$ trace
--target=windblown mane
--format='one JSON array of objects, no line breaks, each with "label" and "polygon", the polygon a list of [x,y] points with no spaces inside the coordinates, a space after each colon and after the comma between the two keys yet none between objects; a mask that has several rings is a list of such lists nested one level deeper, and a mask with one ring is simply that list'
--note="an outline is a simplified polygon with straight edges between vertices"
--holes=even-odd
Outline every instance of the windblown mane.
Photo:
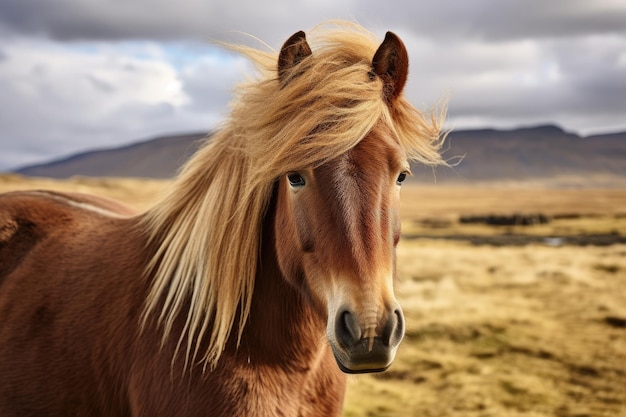
[{"label": "windblown mane", "polygon": [[[439,118],[433,115],[427,118],[400,96],[390,109],[384,98],[382,80],[370,77],[371,61],[380,42],[374,36],[356,25],[335,22],[316,28],[307,35],[314,52],[294,67],[281,85],[277,71],[278,54],[240,46],[229,46],[251,59],[258,69],[258,78],[237,87],[230,116],[221,129],[185,166],[169,192],[159,203],[144,214],[143,222],[149,233],[150,244],[158,248],[147,270],[153,279],[144,314],[144,323],[150,314],[158,314],[159,321],[164,327],[164,341],[171,332],[174,321],[180,315],[187,316],[183,333],[179,335],[179,347],[185,348],[187,360],[201,359],[205,366],[214,367],[221,354],[238,316],[237,330],[240,338],[249,314],[260,249],[262,225],[275,180],[287,172],[321,165],[354,147],[379,121],[387,125],[398,138],[410,158],[428,164],[442,163],[438,151],[441,144]],[[199,353],[200,340],[209,348]]]}]

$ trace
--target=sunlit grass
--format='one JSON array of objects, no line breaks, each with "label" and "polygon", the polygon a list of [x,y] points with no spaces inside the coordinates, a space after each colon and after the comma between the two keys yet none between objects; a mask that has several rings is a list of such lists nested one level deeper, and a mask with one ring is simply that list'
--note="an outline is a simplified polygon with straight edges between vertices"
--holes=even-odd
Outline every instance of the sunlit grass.
[{"label": "sunlit grass", "polygon": [[623,377],[626,373],[626,335],[618,319],[611,324],[610,317],[626,318],[626,246],[596,247],[548,247],[544,246],[506,247],[473,246],[439,241],[403,242],[399,249],[400,283],[398,294],[407,316],[407,335],[396,360],[387,374],[363,376],[350,382],[344,415],[427,416],[538,416],[573,415],[613,416],[626,414],[626,392],[623,388]]},{"label": "sunlit grass", "polygon": [[65,192],[77,192],[100,195],[122,201],[140,210],[150,207],[158,198],[165,189],[169,186],[170,182],[165,180],[126,178],[101,178],[75,177],[65,180],[59,180],[35,177],[25,177],[13,174],[0,174],[0,193],[21,190],[44,189]]}]

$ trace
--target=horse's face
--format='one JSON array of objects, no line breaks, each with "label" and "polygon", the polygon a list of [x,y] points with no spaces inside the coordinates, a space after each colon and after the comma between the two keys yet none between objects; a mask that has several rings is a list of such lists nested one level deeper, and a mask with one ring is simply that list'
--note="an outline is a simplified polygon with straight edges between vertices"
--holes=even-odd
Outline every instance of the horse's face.
[{"label": "horse's face", "polygon": [[385,370],[391,363],[404,332],[404,321],[401,309],[394,295],[393,285],[396,273],[396,246],[400,237],[399,198],[400,185],[408,173],[408,165],[404,153],[387,129],[377,127],[354,148],[345,154],[318,168],[288,173],[279,182],[276,224],[277,250],[280,268],[289,281],[308,295],[327,317],[327,336],[339,366],[343,371],[352,373]]},{"label": "horse's face", "polygon": [[[396,246],[400,236],[399,191],[409,169],[405,153],[389,128],[381,120],[353,149],[319,167],[286,173],[279,181],[277,199],[275,228],[277,257],[282,273],[291,284],[305,294],[327,319],[327,336],[339,367],[345,372],[354,373],[385,370],[391,363],[404,333],[404,317],[394,294],[394,281],[396,273]],[[408,58],[403,43],[390,32],[374,55],[370,75],[380,77],[384,86],[382,93],[391,107],[403,88],[408,70]],[[278,66],[280,82],[290,82],[285,74],[312,53],[302,31],[289,38],[281,50]]]}]

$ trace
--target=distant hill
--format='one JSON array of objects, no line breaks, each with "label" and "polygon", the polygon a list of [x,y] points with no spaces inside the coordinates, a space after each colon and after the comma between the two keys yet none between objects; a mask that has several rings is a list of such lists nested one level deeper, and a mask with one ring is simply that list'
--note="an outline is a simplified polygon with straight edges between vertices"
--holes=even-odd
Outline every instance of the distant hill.
[{"label": "distant hill", "polygon": [[[580,179],[603,178],[626,178],[626,132],[586,137],[567,132],[556,126],[548,125],[528,128],[508,130],[487,129],[454,131],[449,134],[443,149],[444,157],[452,164],[460,162],[452,167],[437,167],[434,172],[430,167],[414,166],[414,180],[427,183],[440,182],[466,182],[500,180],[538,180],[554,178],[575,177]],[[178,169],[197,148],[206,134],[198,133],[185,135],[162,137],[119,148],[91,151],[48,163],[23,168],[15,171],[25,175],[64,178],[76,175],[91,176],[167,178],[174,176]]]},{"label": "distant hill", "polygon": [[56,178],[68,178],[76,175],[98,177],[133,177],[166,178],[175,176],[179,168],[197,149],[208,133],[194,133],[190,134],[161,137],[117,148],[97,150],[77,154],[47,163],[29,166],[14,171],[24,175]]},{"label": "distant hill", "polygon": [[461,130],[451,132],[443,148],[444,157],[453,167],[437,167],[434,172],[431,168],[417,166],[413,168],[415,176],[421,180],[433,182],[435,177],[437,182],[459,182],[505,180],[540,180],[562,178],[577,178],[581,180],[602,182],[602,178],[626,178],[626,132],[612,134],[583,137],[567,132],[556,126],[548,125],[510,130],[483,129],[479,130]]}]

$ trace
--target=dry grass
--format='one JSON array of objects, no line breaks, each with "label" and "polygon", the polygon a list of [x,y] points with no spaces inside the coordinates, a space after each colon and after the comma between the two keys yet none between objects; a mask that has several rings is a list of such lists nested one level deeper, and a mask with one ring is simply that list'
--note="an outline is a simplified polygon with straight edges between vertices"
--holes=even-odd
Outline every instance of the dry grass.
[{"label": "dry grass", "polygon": [[[399,293],[407,318],[407,337],[392,368],[384,374],[351,378],[344,416],[626,416],[626,245],[595,247],[530,245],[519,247],[473,246],[459,242],[423,238],[403,241],[398,251],[399,274],[403,278]],[[548,236],[567,236],[603,233],[626,236],[626,191],[613,189],[546,189],[515,184],[484,187],[408,187],[403,190],[403,224],[406,232],[420,236],[520,234]],[[508,227],[458,224],[460,215],[540,213],[550,216],[567,215],[545,225]]]},{"label": "dry grass", "polygon": [[[622,189],[552,189],[520,183],[470,187],[444,186],[410,186],[403,189],[403,232],[408,235],[437,236],[447,236],[457,234],[468,235],[521,234],[547,236],[574,236],[584,234],[617,234],[626,237],[626,192]],[[534,226],[488,227],[478,224],[458,224],[460,216],[491,215],[532,214],[543,214],[552,220],[548,223]]]},{"label": "dry grass", "polygon": [[612,188],[608,189],[585,188],[577,189],[565,189],[543,188],[538,184],[532,187],[525,183],[495,183],[490,185],[466,187],[450,186],[420,186],[410,185],[403,188],[403,212],[412,218],[444,217],[461,215],[490,213],[497,214],[524,213],[534,213],[541,212],[549,215],[562,214],[626,214],[626,194],[623,189]]},{"label": "dry grass", "polygon": [[[626,245],[551,247],[539,244],[514,247],[473,246],[460,242],[423,238],[403,240],[397,252],[400,278],[399,295],[407,317],[407,335],[394,364],[386,373],[350,377],[344,412],[345,417],[360,416],[533,416],[626,416]],[[409,233],[425,236],[519,233],[542,235],[604,233],[625,236],[626,191],[618,189],[548,189],[509,184],[476,187],[429,186],[425,187],[408,186],[403,191],[403,225]],[[120,199],[139,208],[147,207],[167,183],[162,181],[77,179],[62,182],[3,175],[0,179],[0,192],[24,188],[45,188],[90,192]],[[513,213],[576,214],[538,227],[493,227],[481,225],[458,225],[458,216],[468,214],[508,214]]]},{"label": "dry grass", "polygon": [[424,240],[402,244],[399,250],[399,272],[403,279],[399,294],[407,319],[408,333],[396,361],[388,373],[352,379],[346,405],[345,416],[615,416],[626,415],[626,318],[626,246],[594,247],[476,247],[454,243]]},{"label": "dry grass", "polygon": [[44,189],[64,192],[71,191],[105,196],[122,201],[140,210],[148,208],[169,185],[169,181],[148,179],[122,178],[100,178],[76,177],[66,180],[56,180],[47,178],[27,177],[14,174],[0,174],[0,193],[21,190]]}]

